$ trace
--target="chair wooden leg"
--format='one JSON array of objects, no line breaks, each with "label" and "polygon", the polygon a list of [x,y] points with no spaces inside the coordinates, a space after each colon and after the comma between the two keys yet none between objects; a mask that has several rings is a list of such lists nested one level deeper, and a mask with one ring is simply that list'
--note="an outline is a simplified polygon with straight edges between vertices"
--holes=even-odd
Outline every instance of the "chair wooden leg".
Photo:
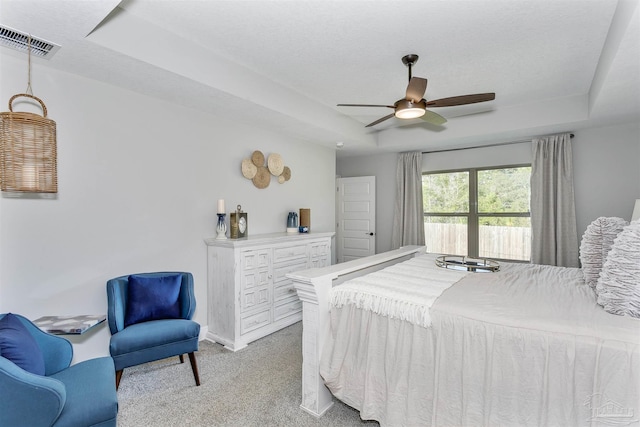
[{"label": "chair wooden leg", "polygon": [[123,372],[122,368],[121,370],[116,370],[116,378],[115,376],[116,384],[116,390],[118,390],[119,385]]},{"label": "chair wooden leg", "polygon": [[184,363],[184,359],[183,354],[180,354],[179,357],[180,363]]},{"label": "chair wooden leg", "polygon": [[200,382],[197,364],[194,352],[193,352],[188,353],[188,354],[195,380],[197,386],[200,386]]}]

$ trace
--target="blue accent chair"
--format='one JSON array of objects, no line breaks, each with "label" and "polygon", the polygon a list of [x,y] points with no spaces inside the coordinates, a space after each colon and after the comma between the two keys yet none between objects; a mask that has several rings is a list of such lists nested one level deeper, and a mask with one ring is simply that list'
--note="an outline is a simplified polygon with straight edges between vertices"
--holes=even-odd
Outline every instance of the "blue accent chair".
[{"label": "blue accent chair", "polygon": [[118,388],[124,368],[179,355],[180,362],[184,363],[183,354],[188,354],[196,385],[200,386],[200,382],[195,354],[198,349],[198,341],[200,329],[200,325],[192,320],[196,305],[192,273],[182,272],[159,272],[155,273],[142,273],[135,275],[152,278],[169,275],[182,274],[178,301],[180,308],[180,319],[170,319],[152,320],[125,326],[125,319],[127,308],[129,276],[122,276],[107,281],[108,312],[108,324],[111,332],[110,347],[110,353],[114,361],[116,388]]},{"label": "blue accent chair", "polygon": [[[103,427],[116,426],[118,406],[115,384],[114,363],[110,357],[102,357],[88,360],[72,365],[73,349],[72,344],[64,338],[46,333],[26,318],[16,315],[36,341],[43,354],[45,366],[45,375],[41,376],[25,371],[9,360],[0,356],[0,426],[6,427],[27,426],[31,427],[50,426],[67,426],[71,427],[98,426]],[[4,318],[7,313],[2,313],[0,319]]]}]

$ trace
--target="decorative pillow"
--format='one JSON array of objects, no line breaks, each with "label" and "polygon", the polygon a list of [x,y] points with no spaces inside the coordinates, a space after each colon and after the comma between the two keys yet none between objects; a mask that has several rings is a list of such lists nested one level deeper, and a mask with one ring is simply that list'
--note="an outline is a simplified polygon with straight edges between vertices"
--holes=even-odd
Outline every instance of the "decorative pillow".
[{"label": "decorative pillow", "polygon": [[640,220],[630,223],[616,238],[604,264],[597,284],[598,304],[602,305],[606,311],[610,313],[640,318]]},{"label": "decorative pillow", "polygon": [[128,295],[125,317],[125,327],[133,324],[152,320],[156,320],[172,318],[180,318],[179,296],[180,292],[182,278],[182,274],[168,274],[170,275],[158,276],[130,275],[128,279],[128,287],[127,291]]},{"label": "decorative pillow", "polygon": [[588,226],[582,237],[580,248],[580,258],[584,279],[586,283],[595,289],[603,265],[614,240],[626,225],[629,223],[622,218],[616,217],[599,217]]},{"label": "decorative pillow", "polygon": [[36,341],[31,334],[18,317],[8,312],[0,321],[0,356],[1,356],[11,361],[21,368],[34,374],[41,375],[45,374],[44,358],[41,350]]}]

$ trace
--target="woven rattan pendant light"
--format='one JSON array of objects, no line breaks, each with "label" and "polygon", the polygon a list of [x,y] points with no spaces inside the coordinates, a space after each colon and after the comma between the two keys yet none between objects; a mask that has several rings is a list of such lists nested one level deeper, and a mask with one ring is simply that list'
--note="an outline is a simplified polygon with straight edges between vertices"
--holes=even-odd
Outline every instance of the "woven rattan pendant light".
[{"label": "woven rattan pendant light", "polygon": [[[57,166],[56,125],[55,121],[48,119],[46,106],[43,101],[32,94],[31,83],[31,37],[29,37],[28,64],[28,84],[26,92],[12,96],[9,101],[9,112],[0,112],[0,187],[2,191],[22,193],[57,193]],[[26,112],[13,112],[13,101],[21,97],[25,97],[39,102],[43,115]]]}]

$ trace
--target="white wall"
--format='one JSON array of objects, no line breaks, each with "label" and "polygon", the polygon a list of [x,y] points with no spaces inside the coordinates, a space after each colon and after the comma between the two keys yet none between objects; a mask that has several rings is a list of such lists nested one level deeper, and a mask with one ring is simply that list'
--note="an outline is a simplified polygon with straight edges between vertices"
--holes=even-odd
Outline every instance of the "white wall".
[{"label": "white wall", "polygon": [[[43,315],[106,313],[105,282],[110,278],[137,272],[170,270],[191,271],[194,276],[198,304],[194,320],[206,327],[206,246],[202,240],[215,235],[216,199],[225,199],[228,212],[239,203],[248,214],[249,234],[285,231],[287,212],[303,207],[311,209],[312,231],[334,231],[334,196],[335,150],[252,128],[241,127],[209,115],[49,68],[44,61],[37,61],[32,70],[33,93],[43,100],[57,126],[59,192],[56,200],[0,197],[0,312],[16,312],[33,319]],[[280,185],[273,177],[268,188],[261,191],[241,175],[240,162],[254,150],[279,153],[292,171],[292,180]],[[0,103],[25,89],[26,61],[0,52]],[[75,340],[75,361],[108,354],[109,327],[104,327]]]},{"label": "white wall", "polygon": [[[619,216],[629,220],[632,212],[635,199],[640,198],[640,125],[635,123],[607,127],[584,129],[574,132],[572,143],[574,170],[574,182],[577,224],[579,239],[591,221],[600,216]],[[377,253],[391,249],[391,232],[395,191],[396,153],[373,156],[346,157],[337,159],[337,175],[345,177],[377,175],[377,196],[376,201],[377,215]],[[531,163],[531,143],[520,143],[510,145],[426,154],[423,155],[423,172],[476,167],[484,167]]]}]

